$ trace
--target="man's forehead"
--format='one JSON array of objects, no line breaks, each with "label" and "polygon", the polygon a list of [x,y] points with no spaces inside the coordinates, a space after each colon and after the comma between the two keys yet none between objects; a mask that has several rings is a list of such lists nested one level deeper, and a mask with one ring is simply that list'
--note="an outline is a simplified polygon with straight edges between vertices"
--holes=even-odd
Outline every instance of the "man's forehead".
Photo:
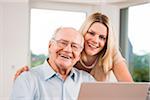
[{"label": "man's forehead", "polygon": [[77,33],[75,34],[79,33],[76,29],[72,28],[62,28],[57,32],[60,33]]},{"label": "man's forehead", "polygon": [[56,35],[56,38],[61,37],[65,37],[70,36],[70,39],[72,37],[76,38],[77,37],[81,37],[80,34],[77,30],[70,28],[63,28],[59,30]]},{"label": "man's forehead", "polygon": [[55,38],[59,40],[61,39],[64,40],[69,41],[80,44],[82,41],[82,35],[77,31],[73,29],[62,29],[57,32],[59,33],[57,33]]}]

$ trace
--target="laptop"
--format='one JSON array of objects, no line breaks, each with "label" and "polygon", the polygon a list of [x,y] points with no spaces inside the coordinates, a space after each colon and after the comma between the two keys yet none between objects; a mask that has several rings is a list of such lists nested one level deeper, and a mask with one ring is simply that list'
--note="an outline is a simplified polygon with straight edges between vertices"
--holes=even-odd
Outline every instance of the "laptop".
[{"label": "laptop", "polygon": [[[79,100],[150,100],[148,97],[148,90],[149,88],[149,93],[150,93],[150,85],[149,83],[107,83],[98,82],[94,83],[82,83],[79,94],[78,99]],[[149,97],[150,97],[150,94],[149,94]]]}]

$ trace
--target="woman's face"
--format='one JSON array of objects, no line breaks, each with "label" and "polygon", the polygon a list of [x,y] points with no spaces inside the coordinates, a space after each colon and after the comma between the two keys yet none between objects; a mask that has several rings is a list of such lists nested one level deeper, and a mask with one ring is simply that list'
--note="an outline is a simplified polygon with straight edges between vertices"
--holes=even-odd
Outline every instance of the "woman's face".
[{"label": "woman's face", "polygon": [[107,39],[107,27],[104,25],[98,22],[94,22],[96,23],[93,23],[87,32],[84,36],[85,43],[84,46],[85,46],[84,49],[85,53],[90,56],[92,56],[98,54],[104,47],[106,43]]}]

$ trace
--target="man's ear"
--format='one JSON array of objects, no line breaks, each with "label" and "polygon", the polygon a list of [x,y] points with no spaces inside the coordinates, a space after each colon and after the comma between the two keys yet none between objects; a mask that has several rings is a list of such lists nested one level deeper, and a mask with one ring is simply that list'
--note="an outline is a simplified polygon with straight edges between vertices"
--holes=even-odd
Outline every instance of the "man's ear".
[{"label": "man's ear", "polygon": [[51,50],[52,42],[50,39],[48,46],[48,52],[50,55]]},{"label": "man's ear", "polygon": [[50,39],[48,46],[48,48],[50,48],[52,44],[52,41]]}]

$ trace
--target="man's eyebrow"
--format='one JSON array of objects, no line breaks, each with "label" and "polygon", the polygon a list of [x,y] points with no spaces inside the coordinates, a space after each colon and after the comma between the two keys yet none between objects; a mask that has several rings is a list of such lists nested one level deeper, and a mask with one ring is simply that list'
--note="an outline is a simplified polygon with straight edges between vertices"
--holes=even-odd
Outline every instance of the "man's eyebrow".
[{"label": "man's eyebrow", "polygon": [[71,42],[73,43],[71,44],[80,45],[80,43]]},{"label": "man's eyebrow", "polygon": [[[62,39],[58,40],[61,41],[66,42],[70,42],[70,41]],[[71,40],[71,43],[76,45],[80,45],[80,43],[72,42]]]},{"label": "man's eyebrow", "polygon": [[69,42],[69,41],[62,39],[57,40],[60,41]]}]

